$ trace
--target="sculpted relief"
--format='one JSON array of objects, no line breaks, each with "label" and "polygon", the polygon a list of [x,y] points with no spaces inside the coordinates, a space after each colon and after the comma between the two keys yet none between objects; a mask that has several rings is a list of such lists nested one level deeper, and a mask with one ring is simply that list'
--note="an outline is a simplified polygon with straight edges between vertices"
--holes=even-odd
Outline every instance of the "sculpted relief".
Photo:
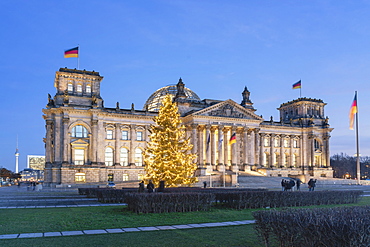
[{"label": "sculpted relief", "polygon": [[209,112],[208,115],[211,116],[227,117],[238,118],[248,118],[248,116],[241,112],[240,112],[237,110],[232,106],[228,104]]}]

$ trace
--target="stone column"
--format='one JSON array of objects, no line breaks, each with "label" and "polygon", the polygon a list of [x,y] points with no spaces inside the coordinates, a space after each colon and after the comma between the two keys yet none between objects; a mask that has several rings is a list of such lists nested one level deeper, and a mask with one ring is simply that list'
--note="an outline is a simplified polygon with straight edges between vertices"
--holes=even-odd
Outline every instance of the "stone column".
[{"label": "stone column", "polygon": [[220,125],[218,127],[218,141],[217,145],[218,155],[218,165],[223,165],[224,163],[223,150],[223,146],[225,142],[224,138],[223,131],[224,126]]},{"label": "stone column", "polygon": [[114,137],[115,141],[114,160],[114,165],[118,166],[119,164],[120,166],[120,141],[121,137],[120,128],[120,124],[116,123],[115,126],[115,133]]},{"label": "stone column", "polygon": [[210,145],[211,161],[211,165],[216,165],[216,146],[215,142],[216,144],[215,131],[215,127],[211,127],[210,141]]},{"label": "stone column", "polygon": [[206,164],[208,167],[211,163],[211,125],[207,125],[205,126],[206,132],[206,137],[205,135],[206,139],[205,141],[206,157]]},{"label": "stone column", "polygon": [[248,159],[248,146],[250,146],[249,137],[248,139],[249,133],[248,127],[244,127],[246,128],[243,128],[243,146],[242,144],[243,150],[243,165],[247,165],[249,164]]},{"label": "stone column", "polygon": [[236,141],[234,144],[230,145],[231,151],[231,164],[234,166],[238,164],[237,158],[238,149],[238,145],[240,142],[240,136],[238,132],[237,133],[237,128],[233,126],[231,130],[230,137],[235,133]]},{"label": "stone column", "polygon": [[330,136],[328,132],[325,136],[324,134],[323,141],[323,161],[322,165],[325,166],[329,167],[330,165],[330,155],[329,142]]},{"label": "stone column", "polygon": [[70,163],[71,161],[69,153],[70,151],[69,145],[70,146],[68,142],[69,142],[68,129],[69,119],[70,118],[66,117],[62,119],[63,125],[63,145],[62,149],[63,157],[63,163]]},{"label": "stone column", "polygon": [[[193,145],[192,153],[195,154],[199,153],[198,152],[198,147],[197,142],[198,144],[197,131],[197,124],[192,124],[191,127],[192,130],[191,141]],[[198,154],[196,159],[195,160],[195,164],[196,162],[199,166],[199,159]]]},{"label": "stone column", "polygon": [[199,163],[202,168],[205,164],[204,159],[204,127],[203,125],[199,125],[198,128],[198,141],[199,139],[198,146],[198,151]]},{"label": "stone column", "polygon": [[53,121],[51,120],[46,120],[46,134],[45,151],[45,163],[50,163],[54,161],[52,157],[53,150],[52,147],[52,141]]},{"label": "stone column", "polygon": [[60,116],[55,116],[55,126],[54,134],[55,132],[54,139],[54,161],[59,163],[63,161],[62,153],[63,137],[63,129],[61,125],[61,123],[62,121]]},{"label": "stone column", "polygon": [[[266,135],[261,133],[260,136],[260,158],[259,156],[260,163],[259,161],[260,165],[261,166],[266,167],[269,165],[264,163],[264,151],[265,147],[264,143],[264,139]],[[268,161],[265,162],[268,163]]]},{"label": "stone column", "polygon": [[294,146],[294,136],[292,135],[289,136],[290,154],[290,164],[288,165],[293,166],[297,166],[294,163],[294,152],[293,154]]},{"label": "stone column", "polygon": [[285,135],[280,135],[280,157],[279,164],[280,162],[279,166],[281,166],[286,167],[285,160],[285,150],[284,143]]},{"label": "stone column", "polygon": [[135,144],[136,132],[135,134],[136,125],[132,124],[131,126],[130,124],[130,144],[129,159],[128,164],[131,165],[135,165]]},{"label": "stone column", "polygon": [[270,166],[276,167],[275,162],[275,154],[274,150],[275,142],[275,134],[271,134],[270,137],[270,153],[269,162]]},{"label": "stone column", "polygon": [[228,133],[228,129],[226,127],[223,129],[224,137],[224,165],[226,166],[230,164],[228,158],[228,154],[229,138],[227,134]]},{"label": "stone column", "polygon": [[98,148],[97,143],[98,135],[97,130],[98,120],[92,120],[91,123],[92,131],[90,139],[90,146],[91,144],[90,151],[90,155],[91,163],[93,164],[97,164],[97,153]]},{"label": "stone column", "polygon": [[[260,156],[259,158],[260,151],[258,150],[262,149],[262,146],[260,142],[259,133],[260,129],[256,128],[255,130],[254,128],[254,133],[252,133],[254,141],[253,143],[254,147],[253,152],[254,152],[253,154],[254,160],[253,164],[259,165],[256,163],[260,161]],[[258,164],[261,166],[261,163]]]}]

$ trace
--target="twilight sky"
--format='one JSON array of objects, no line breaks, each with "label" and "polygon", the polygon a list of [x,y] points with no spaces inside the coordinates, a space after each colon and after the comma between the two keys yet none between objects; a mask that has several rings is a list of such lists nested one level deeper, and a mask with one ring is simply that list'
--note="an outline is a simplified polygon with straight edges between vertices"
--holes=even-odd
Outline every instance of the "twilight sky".
[{"label": "twilight sky", "polygon": [[2,48],[0,67],[2,93],[0,107],[0,166],[15,171],[15,151],[18,134],[20,158],[20,171],[27,166],[27,155],[44,155],[45,122],[42,117],[42,109],[46,106],[48,92],[53,96],[56,91],[53,85],[55,73],[60,67],[77,68],[77,58],[63,58],[64,50],[80,45],[80,69],[99,71],[104,78],[101,87],[101,94],[107,107],[114,107],[118,100],[121,108],[130,108],[133,102],[136,109],[141,109],[149,96],[156,90],[164,86],[177,83],[179,78],[201,98],[225,100],[230,99],[240,103],[242,99],[241,94],[246,85],[258,114],[268,121],[272,115],[275,121],[279,120],[278,106],[283,103],[299,97],[299,90],[292,90],[292,84],[302,79],[302,97],[318,98],[327,103],[325,114],[330,118],[329,123],[334,129],[331,135],[331,155],[343,152],[353,156],[355,152],[355,132],[349,129],[348,113],[356,90],[358,91],[360,150],[361,156],[370,156],[370,59],[370,0],[300,0],[200,0],[82,0],[78,1],[18,0],[1,0],[0,5],[0,44]]}]

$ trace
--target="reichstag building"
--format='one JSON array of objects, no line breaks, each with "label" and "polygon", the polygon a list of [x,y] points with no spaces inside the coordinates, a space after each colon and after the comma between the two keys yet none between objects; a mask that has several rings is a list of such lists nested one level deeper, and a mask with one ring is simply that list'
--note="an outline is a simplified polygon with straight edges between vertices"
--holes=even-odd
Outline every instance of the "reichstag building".
[{"label": "reichstag building", "polygon": [[[235,186],[239,174],[257,173],[266,176],[305,176],[306,178],[333,177],[333,171],[330,166],[329,145],[330,133],[333,129],[328,125],[328,119],[324,114],[325,103],[321,99],[299,98],[279,105],[280,121],[266,120],[255,114],[255,109],[250,98],[250,93],[246,87],[242,92],[242,101],[238,103],[232,100],[200,99],[197,94],[185,86],[181,79],[174,85],[163,87],[154,92],[147,100],[143,109],[137,109],[132,105],[131,109],[120,109],[118,102],[115,108],[106,108],[100,92],[102,77],[99,72],[62,68],[56,72],[54,83],[56,94],[52,97],[49,93],[47,106],[43,111],[43,117],[46,123],[45,150],[45,183],[51,185],[61,184],[118,182],[141,180],[144,176],[143,152],[149,139],[149,130],[154,118],[157,114],[161,101],[166,94],[171,94],[179,109],[183,123],[186,127],[186,132],[193,145],[192,152],[197,154],[196,162],[198,166],[196,173],[200,182],[211,176],[216,185],[225,181],[229,185]],[[234,133],[236,137],[236,143],[230,145],[229,140]]]}]

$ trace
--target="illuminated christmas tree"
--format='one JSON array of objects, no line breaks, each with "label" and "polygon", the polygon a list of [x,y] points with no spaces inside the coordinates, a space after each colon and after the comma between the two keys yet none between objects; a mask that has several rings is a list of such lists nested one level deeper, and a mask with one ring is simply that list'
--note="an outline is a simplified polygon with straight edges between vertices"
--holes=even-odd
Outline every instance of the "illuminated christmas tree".
[{"label": "illuminated christmas tree", "polygon": [[185,128],[182,124],[176,103],[173,103],[170,95],[166,95],[160,108],[158,116],[154,117],[155,125],[152,125],[150,131],[150,140],[145,151],[145,164],[146,178],[151,180],[157,187],[160,181],[165,181],[166,187],[173,187],[181,185],[189,185],[198,181],[194,174],[197,166],[194,162],[196,155],[190,153],[192,146],[190,143],[190,138],[186,138]]}]

